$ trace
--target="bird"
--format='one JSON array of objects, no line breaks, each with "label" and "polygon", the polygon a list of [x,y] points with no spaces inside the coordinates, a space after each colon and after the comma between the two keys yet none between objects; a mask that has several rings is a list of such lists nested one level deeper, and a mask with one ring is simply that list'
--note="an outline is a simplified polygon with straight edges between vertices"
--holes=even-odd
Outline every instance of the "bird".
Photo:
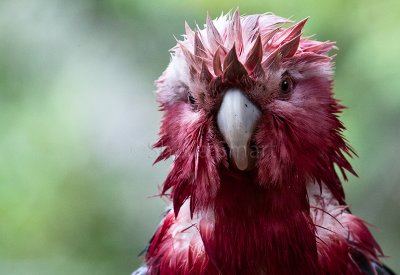
[{"label": "bird", "polygon": [[385,255],[363,220],[352,213],[346,203],[342,184],[350,174],[357,176],[349,161],[356,154],[343,135],[345,127],[339,117],[345,107],[335,97],[333,91],[334,56],[331,52],[338,49],[333,41],[318,41],[302,34],[308,18],[297,22],[269,13],[241,16],[238,9],[213,19],[208,15],[204,26],[192,29],[186,22],[184,35],[171,50],[171,62],[156,82],[158,103],[163,114],[158,140],[153,146],[161,151],[154,163],[173,157],[172,165],[159,193],[172,202],[146,249],[143,264],[134,274],[371,274],[395,274],[379,260]]}]

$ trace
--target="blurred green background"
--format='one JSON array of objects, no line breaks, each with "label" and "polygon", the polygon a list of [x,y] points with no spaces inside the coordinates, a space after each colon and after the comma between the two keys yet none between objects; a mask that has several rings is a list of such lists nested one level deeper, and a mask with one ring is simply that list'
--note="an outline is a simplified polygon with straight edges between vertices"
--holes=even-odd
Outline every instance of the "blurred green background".
[{"label": "blurred green background", "polygon": [[82,1],[40,0],[1,0],[0,6],[0,274],[130,274],[140,263],[139,255],[158,223],[166,201],[151,196],[158,193],[158,188],[167,174],[169,162],[152,167],[152,163],[158,153],[150,148],[156,137],[160,116],[155,102],[153,82],[161,73],[169,62],[169,50],[175,43],[173,34],[179,37],[184,31],[184,19],[192,26],[204,23],[207,11],[214,17],[239,5],[242,14],[271,12],[298,20],[311,16],[305,30],[307,35],[317,34],[316,39],[337,41],[340,50],[336,59],[336,95],[350,108],[342,115],[348,130],[345,135],[361,157],[351,161],[361,178],[352,177],[345,185],[348,202],[355,213],[374,225],[372,231],[389,257],[383,260],[396,271],[400,272],[400,160],[400,84],[399,69],[400,51],[399,0],[379,1],[290,1],[181,1],[88,0]]}]

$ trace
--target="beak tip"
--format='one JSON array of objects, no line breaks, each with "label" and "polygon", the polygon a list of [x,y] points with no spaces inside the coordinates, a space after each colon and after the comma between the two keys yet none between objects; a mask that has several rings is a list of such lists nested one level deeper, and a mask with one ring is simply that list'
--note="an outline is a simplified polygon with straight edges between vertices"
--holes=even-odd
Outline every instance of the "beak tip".
[{"label": "beak tip", "polygon": [[237,168],[242,171],[245,171],[246,170],[248,166],[247,161],[245,162],[236,164]]}]

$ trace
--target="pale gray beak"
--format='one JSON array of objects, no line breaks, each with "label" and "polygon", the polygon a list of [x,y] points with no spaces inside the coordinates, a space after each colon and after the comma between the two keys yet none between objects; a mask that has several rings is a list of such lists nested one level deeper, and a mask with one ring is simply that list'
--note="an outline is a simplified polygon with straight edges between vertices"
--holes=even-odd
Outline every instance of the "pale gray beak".
[{"label": "pale gray beak", "polygon": [[217,124],[221,133],[230,149],[230,156],[237,168],[243,171],[247,169],[249,165],[250,149],[250,139],[256,126],[256,124],[261,114],[260,110],[244,95],[242,91],[236,88],[232,88],[227,91],[224,96],[219,110],[217,116]]}]

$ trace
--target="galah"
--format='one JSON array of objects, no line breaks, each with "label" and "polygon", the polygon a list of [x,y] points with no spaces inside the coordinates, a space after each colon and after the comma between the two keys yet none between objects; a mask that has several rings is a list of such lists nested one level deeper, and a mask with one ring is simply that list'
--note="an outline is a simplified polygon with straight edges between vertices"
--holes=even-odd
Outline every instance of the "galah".
[{"label": "galah", "polygon": [[193,31],[186,23],[186,33],[173,49],[170,63],[157,82],[157,98],[160,108],[164,112],[158,140],[153,147],[163,149],[155,162],[173,157],[173,164],[160,192],[173,202],[147,247],[144,265],[132,274],[355,274],[395,274],[378,259],[384,254],[363,220],[351,213],[346,203],[341,178],[347,180],[346,173],[357,175],[348,160],[355,153],[343,137],[344,126],[338,117],[344,108],[333,96],[333,56],[328,53],[336,49],[334,41],[321,42],[302,35],[307,18],[297,23],[270,13],[242,16],[236,11],[212,20],[209,16],[203,28],[197,26]]}]

